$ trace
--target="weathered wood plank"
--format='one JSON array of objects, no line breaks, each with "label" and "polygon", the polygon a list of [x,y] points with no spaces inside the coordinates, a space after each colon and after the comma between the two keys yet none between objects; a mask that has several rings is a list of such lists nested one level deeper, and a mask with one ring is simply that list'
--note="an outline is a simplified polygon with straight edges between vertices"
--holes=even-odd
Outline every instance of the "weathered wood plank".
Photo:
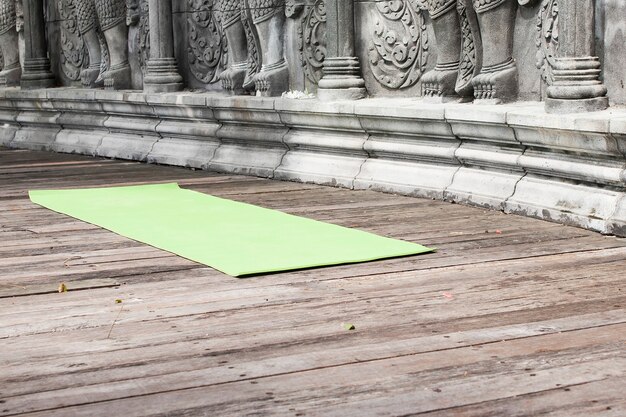
[{"label": "weathered wood plank", "polygon": [[[76,156],[0,149],[0,345],[0,416],[37,410],[40,415],[296,415],[498,415],[527,416],[532,412],[574,416],[623,415],[624,406],[623,386],[626,367],[623,356],[626,328],[626,240],[601,236],[587,231],[459,205],[363,191],[355,191]],[[175,181],[194,190],[321,220],[440,247],[434,255],[285,273],[240,280],[30,204],[26,197],[27,189],[124,185]],[[71,292],[61,294],[55,291],[60,282],[68,282]],[[350,333],[340,326],[348,320],[358,328]]]},{"label": "weathered wood plank", "polygon": [[[91,386],[77,386],[60,392],[50,391],[38,393],[38,403],[31,397],[8,397],[3,407],[20,411],[49,410],[52,414],[62,412],[78,415],[104,415],[100,401],[107,401],[106,411],[116,413],[126,411],[126,415],[146,415],[146,409],[138,409],[139,402],[144,403],[149,412],[171,413],[190,412],[199,407],[213,415],[244,415],[271,405],[273,412],[288,411],[288,406],[295,404],[305,409],[313,405],[320,414],[342,416],[351,413],[370,413],[375,410],[383,415],[400,415],[402,411],[423,412],[448,408],[484,400],[523,395],[555,388],[557,383],[564,387],[621,376],[626,366],[626,359],[621,355],[623,339],[614,332],[601,332],[591,329],[484,344],[478,349],[474,346],[431,351],[419,354],[371,360],[358,360],[347,365],[341,364],[329,368],[314,355],[291,358],[286,355],[272,365],[261,362],[228,364],[213,360],[213,367],[207,369],[198,363],[198,370],[155,375],[137,380],[125,380]],[[283,370],[290,364],[301,364],[305,360],[311,361],[304,372],[293,373]],[[263,390],[282,399],[282,405],[267,403],[267,395],[258,395]],[[240,380],[231,383],[222,373]],[[264,375],[271,368],[276,369],[276,375]],[[585,361],[576,360],[582,352]],[[330,371],[332,379],[325,377]],[[595,339],[602,334],[602,340]]]}]

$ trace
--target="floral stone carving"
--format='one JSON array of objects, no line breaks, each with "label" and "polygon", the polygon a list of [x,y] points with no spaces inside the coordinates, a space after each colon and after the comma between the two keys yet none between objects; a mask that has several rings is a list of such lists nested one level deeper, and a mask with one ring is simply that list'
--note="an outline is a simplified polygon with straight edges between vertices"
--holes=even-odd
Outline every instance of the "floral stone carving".
[{"label": "floral stone carving", "polygon": [[425,69],[427,63],[429,43],[423,11],[425,4],[418,0],[385,0],[376,3],[375,7],[377,12],[374,22],[374,28],[369,48],[369,65],[375,79],[389,89],[399,89],[411,87],[419,81]]},{"label": "floral stone carving", "polygon": [[287,1],[286,15],[291,18],[298,19],[297,34],[297,41],[298,51],[305,76],[312,82],[317,84],[322,77],[324,60],[327,52],[326,45],[326,21],[327,17],[325,0],[302,0],[298,1],[294,0]]},{"label": "floral stone carving", "polygon": [[536,45],[538,49],[537,56],[537,68],[541,70],[542,78],[548,85],[552,85],[554,80],[552,69],[554,67],[558,46],[558,34],[559,30],[558,25],[559,17],[557,0],[544,0],[537,17],[537,38]]},{"label": "floral stone carving", "polygon": [[139,63],[142,71],[145,75],[147,65],[150,55],[150,33],[149,10],[149,0],[129,0],[127,3],[127,15],[126,22],[128,26],[137,26],[137,31],[135,35],[134,42],[137,46]]},{"label": "floral stone carving", "polygon": [[60,35],[61,33],[61,68],[66,77],[70,80],[75,81],[80,80],[81,75],[81,71],[87,60],[85,44],[78,28],[78,21],[75,0],[58,0],[57,6],[61,20]]},{"label": "floral stone carving", "polygon": [[218,81],[221,70],[226,66],[228,57],[226,37],[218,20],[213,0],[188,0],[188,5],[190,12],[187,19],[188,35],[188,60],[191,71],[195,78],[206,84],[214,83]]}]

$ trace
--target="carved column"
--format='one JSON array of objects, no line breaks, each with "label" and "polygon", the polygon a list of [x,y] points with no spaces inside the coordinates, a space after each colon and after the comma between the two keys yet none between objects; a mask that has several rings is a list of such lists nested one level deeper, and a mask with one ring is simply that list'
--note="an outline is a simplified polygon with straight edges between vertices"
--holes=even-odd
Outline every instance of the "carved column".
[{"label": "carved column", "polygon": [[174,55],[172,15],[172,2],[169,0],[149,0],[150,49],[150,57],[147,63],[147,70],[144,79],[144,91],[153,93],[172,92],[181,90],[183,86],[182,82],[182,78],[178,72],[176,59]]},{"label": "carved column", "polygon": [[23,2],[24,24],[24,32],[25,48],[24,55],[23,72],[21,80],[21,87],[25,89],[43,88],[52,87],[55,82],[54,76],[50,70],[50,62],[48,56],[48,50],[45,35],[45,26],[44,17],[43,0],[29,0]]},{"label": "carved column", "polygon": [[319,83],[318,96],[322,100],[345,99],[360,99],[366,96],[365,82],[361,76],[359,59],[355,55],[354,39],[355,35],[354,18],[354,2],[349,0],[327,0],[326,6],[327,14],[327,54],[324,61],[323,76]]},{"label": "carved column", "polygon": [[553,84],[547,89],[546,111],[552,113],[566,113],[604,110],[608,107],[607,89],[600,80],[601,64],[598,57],[594,56],[594,0],[558,0],[558,13],[559,45],[557,51],[557,57],[552,63]]}]

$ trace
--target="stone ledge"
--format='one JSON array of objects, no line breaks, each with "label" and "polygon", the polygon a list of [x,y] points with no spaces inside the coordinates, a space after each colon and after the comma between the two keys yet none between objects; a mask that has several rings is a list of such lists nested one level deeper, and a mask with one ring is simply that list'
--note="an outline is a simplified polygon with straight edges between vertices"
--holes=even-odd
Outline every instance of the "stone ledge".
[{"label": "stone ledge", "polygon": [[576,225],[609,234],[626,235],[626,109],[615,108],[592,114],[569,116],[545,114],[542,103],[529,102],[507,105],[433,104],[414,99],[369,99],[358,101],[321,102],[315,99],[299,100],[251,97],[228,97],[214,93],[185,92],[162,94],[62,88],[58,89],[22,91],[18,89],[0,90],[0,122],[4,123],[0,145],[33,149],[44,149],[199,168],[362,189],[366,188],[470,204]]}]

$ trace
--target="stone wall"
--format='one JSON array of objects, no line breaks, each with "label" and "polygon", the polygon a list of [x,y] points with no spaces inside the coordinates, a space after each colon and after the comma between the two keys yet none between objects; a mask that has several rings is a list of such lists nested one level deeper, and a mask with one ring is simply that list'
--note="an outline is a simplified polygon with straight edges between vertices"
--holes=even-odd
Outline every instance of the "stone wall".
[{"label": "stone wall", "polygon": [[[514,96],[503,101],[545,101],[549,78],[549,63],[538,64],[538,53],[557,53],[556,42],[563,46],[565,39],[549,38],[558,25],[550,14],[557,14],[559,0],[497,0],[484,2],[468,0],[354,0],[352,14],[354,21],[353,54],[360,60],[360,74],[370,97],[415,97],[432,96],[435,90],[447,90],[442,96],[452,96],[450,69],[450,57],[457,48],[445,39],[467,46],[468,39],[476,40],[474,51],[501,51],[499,59],[513,58],[518,71],[496,89],[512,88],[505,83],[514,84]],[[285,58],[288,68],[269,70],[271,80],[283,89],[316,91],[328,50],[326,4],[328,0],[182,0],[172,2],[173,50],[184,87],[189,89],[232,93],[232,66],[244,49],[253,47],[257,67],[252,72],[261,70],[263,54],[278,48],[280,56],[271,57],[268,65],[280,65],[280,60]],[[80,30],[79,6],[92,0],[49,0],[45,15],[49,57],[57,85],[81,86],[80,74],[89,64],[89,46]],[[608,90],[611,105],[626,105],[624,52],[626,21],[626,3],[619,0],[596,0],[595,5],[595,40],[593,48],[603,64],[601,77]],[[150,52],[149,0],[105,0],[123,7],[126,16],[128,61],[130,66],[129,88],[141,90]],[[235,14],[247,9],[247,29],[239,28],[239,35],[228,26],[233,11],[225,10],[235,7]],[[253,11],[257,9],[278,11],[274,17],[254,23]],[[573,6],[571,1],[561,0],[561,7],[576,7],[593,17],[584,4]],[[255,94],[256,90],[247,78],[247,89],[235,88],[235,93]],[[461,101],[472,99],[471,93],[463,92]],[[248,46],[236,39],[248,36]],[[484,18],[484,31],[477,23]],[[576,21],[567,23],[574,26],[584,24]],[[104,40],[103,32],[99,30],[100,43]],[[511,50],[506,52],[506,43],[511,43]],[[279,88],[271,94],[282,94]],[[445,12],[440,16],[437,7]]]}]

